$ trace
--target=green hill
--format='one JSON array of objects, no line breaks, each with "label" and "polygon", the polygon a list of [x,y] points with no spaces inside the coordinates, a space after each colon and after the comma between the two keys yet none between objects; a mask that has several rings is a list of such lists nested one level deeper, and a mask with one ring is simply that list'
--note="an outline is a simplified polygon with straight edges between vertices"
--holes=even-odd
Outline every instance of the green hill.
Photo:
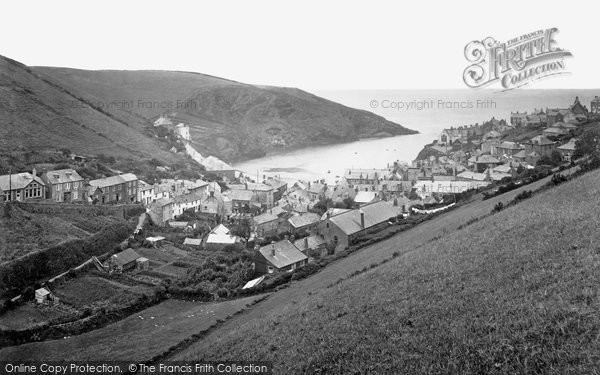
[{"label": "green hill", "polygon": [[[310,289],[279,306],[263,312],[260,319],[232,321],[225,329],[204,338],[171,359],[182,360],[259,360],[274,361],[276,373],[486,373],[537,373],[541,374],[594,373],[600,364],[599,316],[600,302],[600,215],[600,172],[596,171],[537,195],[532,198],[458,230],[440,232],[432,241],[420,241],[420,245],[405,248],[415,242],[410,231],[363,250],[376,252],[378,246],[389,246],[389,241],[397,241],[397,257],[382,265],[320,290]],[[451,220],[453,212],[443,216]]]},{"label": "green hill", "polygon": [[98,107],[81,93],[74,90],[70,90],[45,76],[38,74],[28,67],[13,60],[0,56],[0,149],[3,153],[18,150],[42,150],[67,148],[76,153],[97,155],[101,154],[139,158],[156,158],[166,162],[181,161],[181,157],[168,152],[165,145],[144,132],[144,128],[150,125],[148,121],[136,114],[124,111],[103,109]]},{"label": "green hill", "polygon": [[287,88],[251,85],[196,73],[164,71],[91,71],[62,68],[34,67],[33,71],[71,90],[82,93],[85,98],[106,107],[123,103],[127,104],[118,111],[152,120],[166,113],[174,123],[183,122],[190,126],[192,140],[198,151],[205,155],[214,155],[229,162],[261,156],[268,152],[325,144],[353,141],[365,137],[411,134],[415,132],[367,111],[353,109],[294,88]]}]

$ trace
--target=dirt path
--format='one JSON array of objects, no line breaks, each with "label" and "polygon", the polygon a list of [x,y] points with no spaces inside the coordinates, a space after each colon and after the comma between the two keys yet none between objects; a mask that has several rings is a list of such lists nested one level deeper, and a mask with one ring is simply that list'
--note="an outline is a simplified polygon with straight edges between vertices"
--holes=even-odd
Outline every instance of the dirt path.
[{"label": "dirt path", "polygon": [[415,227],[383,241],[364,248],[346,257],[332,263],[316,274],[310,277],[294,283],[287,288],[283,289],[239,315],[234,317],[221,326],[213,330],[200,341],[172,354],[168,359],[175,360],[202,358],[202,354],[205,348],[210,346],[213,340],[255,319],[260,319],[280,305],[294,303],[300,297],[320,288],[326,288],[341,279],[345,279],[353,273],[371,265],[392,257],[395,251],[401,255],[413,251],[442,235],[455,231],[470,220],[489,214],[499,201],[506,205],[520,193],[526,190],[536,191],[552,180],[550,176],[530,184],[493,198],[484,201],[480,198],[433,219],[420,224]]}]

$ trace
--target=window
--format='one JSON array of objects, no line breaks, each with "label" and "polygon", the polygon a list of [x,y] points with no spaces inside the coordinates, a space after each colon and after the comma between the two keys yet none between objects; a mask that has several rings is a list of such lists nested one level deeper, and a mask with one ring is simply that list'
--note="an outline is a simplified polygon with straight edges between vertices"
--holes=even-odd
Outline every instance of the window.
[{"label": "window", "polygon": [[60,191],[62,187],[62,184],[57,184],[56,187],[56,191]]},{"label": "window", "polygon": [[71,188],[71,184],[70,183],[66,183],[65,186],[65,190],[69,190]]},{"label": "window", "polygon": [[78,199],[78,192],[76,191],[74,191],[72,195],[73,200],[74,199]]},{"label": "window", "polygon": [[268,266],[267,270],[269,274],[273,273],[274,271],[274,267],[272,266]]}]

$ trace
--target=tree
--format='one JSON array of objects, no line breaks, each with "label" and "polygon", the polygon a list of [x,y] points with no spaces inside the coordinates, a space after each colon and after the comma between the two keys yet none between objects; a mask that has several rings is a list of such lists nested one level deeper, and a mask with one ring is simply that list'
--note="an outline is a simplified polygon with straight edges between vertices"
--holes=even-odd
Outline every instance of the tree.
[{"label": "tree", "polygon": [[577,159],[587,155],[591,155],[595,153],[600,152],[600,129],[590,129],[583,133],[575,145],[575,149],[573,157]]},{"label": "tree", "polygon": [[243,238],[247,241],[250,237],[252,230],[252,225],[250,221],[250,219],[246,218],[241,220],[240,220],[235,224],[231,230],[231,233],[236,236],[242,237]]}]

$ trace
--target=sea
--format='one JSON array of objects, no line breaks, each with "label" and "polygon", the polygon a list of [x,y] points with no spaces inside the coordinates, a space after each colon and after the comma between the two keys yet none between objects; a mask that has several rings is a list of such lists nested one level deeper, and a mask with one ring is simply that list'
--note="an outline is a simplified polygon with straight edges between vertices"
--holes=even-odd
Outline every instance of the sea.
[{"label": "sea", "polygon": [[333,90],[313,91],[314,94],[350,107],[369,111],[410,129],[417,130],[420,134],[371,139],[362,139],[354,142],[298,149],[292,151],[270,154],[264,157],[234,164],[233,167],[251,176],[258,176],[259,180],[266,176],[278,176],[287,181],[315,181],[323,179],[331,183],[348,168],[385,168],[397,161],[409,163],[415,158],[423,147],[437,138],[440,132],[445,128],[482,123],[492,118],[510,120],[510,113],[517,111],[531,113],[535,110],[550,108],[567,108],[574,102],[576,97],[589,109],[591,100],[600,95],[600,90],[579,90],[571,89],[551,90],[519,89],[507,91],[459,89],[461,90]]}]

